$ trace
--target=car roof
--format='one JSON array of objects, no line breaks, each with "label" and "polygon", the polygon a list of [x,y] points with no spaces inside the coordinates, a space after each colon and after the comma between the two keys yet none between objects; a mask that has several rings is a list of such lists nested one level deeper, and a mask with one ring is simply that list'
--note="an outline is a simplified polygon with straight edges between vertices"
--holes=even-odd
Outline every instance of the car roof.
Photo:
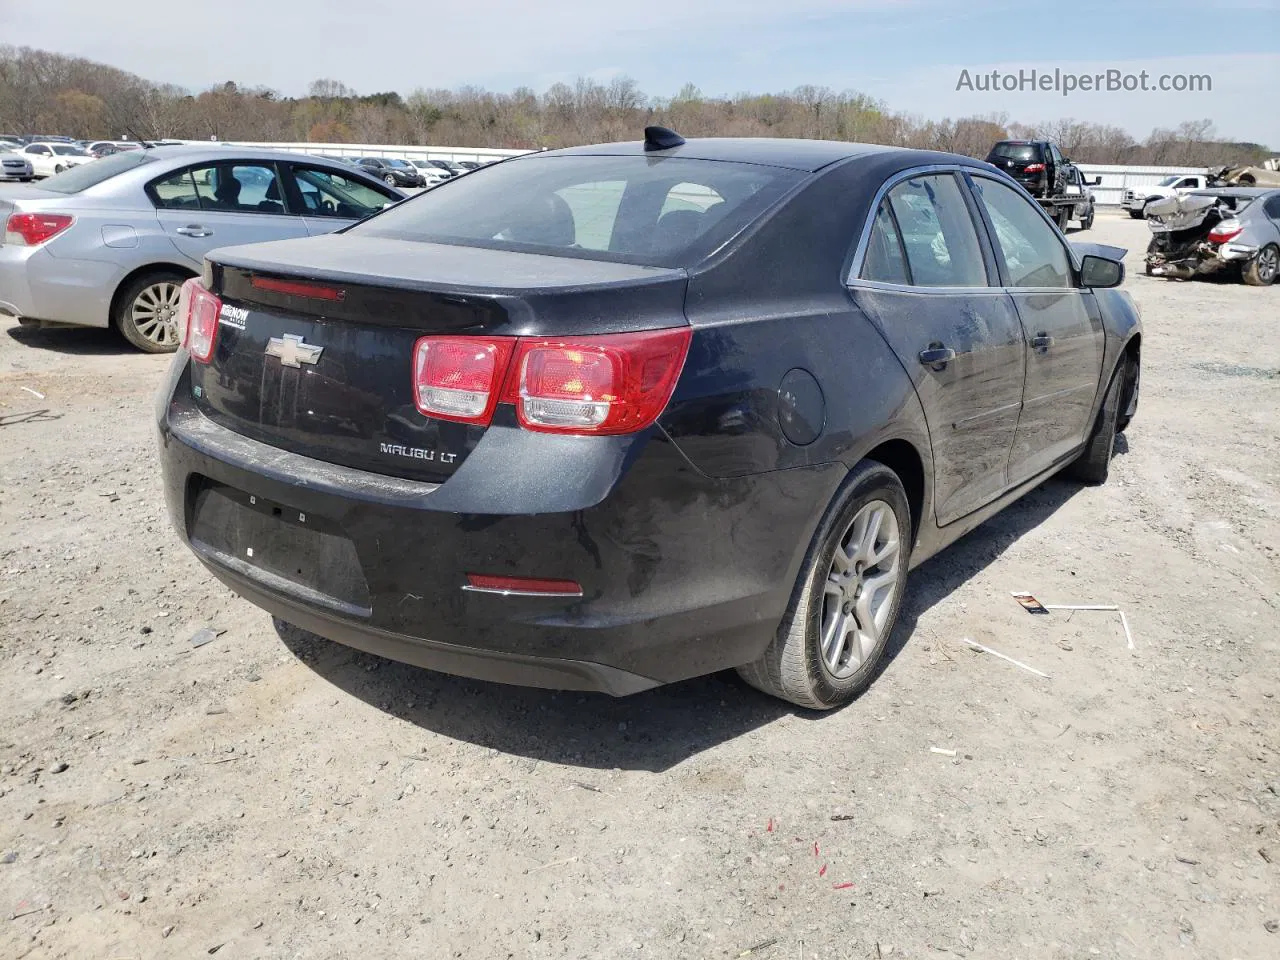
[{"label": "car roof", "polygon": [[773,138],[701,138],[687,140],[683,145],[661,150],[645,151],[643,141],[636,141],[590,145],[523,155],[527,157],[605,155],[615,156],[638,155],[749,163],[788,168],[812,172],[836,162],[854,157],[891,151],[897,148],[869,144],[835,141]]},{"label": "car roof", "polygon": [[184,162],[196,162],[221,160],[230,157],[241,159],[274,160],[295,161],[317,155],[278,150],[221,144],[207,146],[182,144],[167,144],[147,148],[155,157]]}]

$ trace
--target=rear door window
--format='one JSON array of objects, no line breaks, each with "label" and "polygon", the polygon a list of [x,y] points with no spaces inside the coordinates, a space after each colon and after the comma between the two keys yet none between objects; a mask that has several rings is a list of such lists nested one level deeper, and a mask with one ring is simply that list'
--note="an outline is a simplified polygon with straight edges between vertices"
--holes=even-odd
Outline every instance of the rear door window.
[{"label": "rear door window", "polygon": [[986,270],[974,224],[954,175],[938,174],[908,179],[894,187],[886,197],[900,235],[913,285],[932,287],[981,287],[989,285]]},{"label": "rear door window", "polygon": [[282,214],[287,212],[275,165],[271,163],[246,163],[225,162],[192,168],[192,173],[202,210],[243,213]]},{"label": "rear door window", "polygon": [[200,209],[200,203],[195,183],[190,169],[185,169],[151,184],[148,191],[157,207],[164,209]]}]

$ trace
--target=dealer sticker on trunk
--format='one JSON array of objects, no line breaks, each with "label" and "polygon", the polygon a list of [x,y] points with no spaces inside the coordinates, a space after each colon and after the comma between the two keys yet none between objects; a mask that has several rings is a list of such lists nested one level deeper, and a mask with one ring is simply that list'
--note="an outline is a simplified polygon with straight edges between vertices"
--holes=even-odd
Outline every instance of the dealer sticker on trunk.
[{"label": "dealer sticker on trunk", "polygon": [[219,314],[219,323],[241,331],[245,330],[247,317],[249,312],[247,309],[223,304]]}]

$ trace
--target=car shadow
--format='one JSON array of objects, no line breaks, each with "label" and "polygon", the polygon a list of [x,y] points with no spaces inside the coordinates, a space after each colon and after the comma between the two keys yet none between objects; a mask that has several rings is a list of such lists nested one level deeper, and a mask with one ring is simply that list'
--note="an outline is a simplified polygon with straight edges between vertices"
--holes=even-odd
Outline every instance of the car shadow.
[{"label": "car shadow", "polygon": [[[277,619],[274,627],[286,647],[321,678],[346,693],[423,730],[513,755],[584,768],[664,771],[692,756],[789,715],[818,719],[830,715],[803,710],[757,692],[728,671],[654,689],[621,699],[595,694],[523,688],[459,678],[402,664],[341,646]],[[1001,556],[1012,544],[1045,521],[1081,488],[1077,483],[1055,479],[1037,488],[912,573],[900,620],[888,646],[881,671],[906,647],[919,617]]]},{"label": "car shadow", "polygon": [[[996,561],[1010,547],[1045,521],[1082,488],[1081,484],[1059,476],[1045,482],[912,571],[897,626],[890,640],[880,667],[881,672],[901,653],[914,633],[919,618],[974,576]],[[1115,454],[1128,453],[1127,442],[1122,434],[1116,438]]]},{"label": "car shadow", "polygon": [[73,327],[52,327],[44,328],[34,325],[13,325],[5,331],[11,339],[28,348],[46,350],[69,355],[84,356],[133,354],[140,353],[113,329]]}]

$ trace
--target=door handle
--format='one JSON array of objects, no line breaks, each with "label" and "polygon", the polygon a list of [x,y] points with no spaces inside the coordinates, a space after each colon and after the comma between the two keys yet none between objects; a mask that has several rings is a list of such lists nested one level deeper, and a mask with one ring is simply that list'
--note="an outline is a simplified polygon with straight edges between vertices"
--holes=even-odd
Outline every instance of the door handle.
[{"label": "door handle", "polygon": [[1032,348],[1040,352],[1045,352],[1054,344],[1054,338],[1044,333],[1041,333],[1030,339],[1030,344]]},{"label": "door handle", "polygon": [[936,371],[943,370],[949,362],[956,358],[956,352],[952,349],[935,343],[930,345],[927,349],[921,351],[918,356],[921,363]]},{"label": "door handle", "polygon": [[212,230],[196,224],[192,224],[186,226],[176,227],[175,232],[181,235],[197,238],[209,236],[213,234]]}]

